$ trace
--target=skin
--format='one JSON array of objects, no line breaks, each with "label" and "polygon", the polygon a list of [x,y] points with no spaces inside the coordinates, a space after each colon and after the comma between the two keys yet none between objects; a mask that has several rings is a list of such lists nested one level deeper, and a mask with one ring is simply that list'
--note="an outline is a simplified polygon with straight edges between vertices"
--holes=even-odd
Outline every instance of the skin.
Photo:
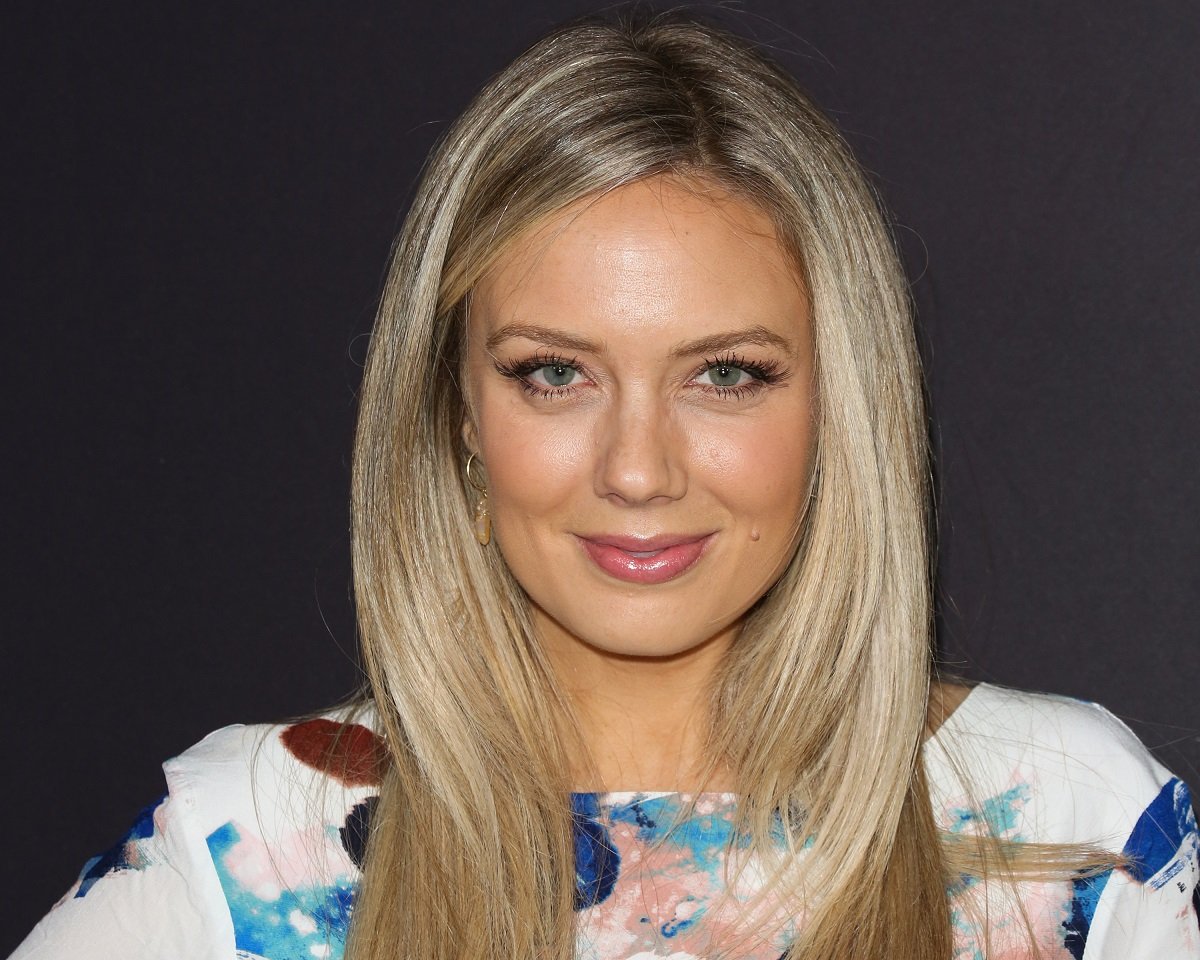
[{"label": "skin", "polygon": [[[465,374],[469,413],[463,440],[485,465],[494,542],[531,600],[536,633],[577,706],[593,765],[576,771],[578,789],[695,789],[702,758],[699,713],[705,690],[750,607],[778,577],[795,551],[812,469],[817,407],[809,301],[798,271],[764,212],[705,182],[657,176],[569,206],[514,243],[472,293]],[[620,581],[596,566],[579,537],[713,534],[698,562],[671,581],[652,585]],[[720,772],[704,788],[733,789]]]}]

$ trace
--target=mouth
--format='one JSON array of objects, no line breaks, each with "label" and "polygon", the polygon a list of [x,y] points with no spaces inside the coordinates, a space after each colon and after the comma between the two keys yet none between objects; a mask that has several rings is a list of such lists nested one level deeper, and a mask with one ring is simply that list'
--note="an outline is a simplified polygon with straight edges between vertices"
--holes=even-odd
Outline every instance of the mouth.
[{"label": "mouth", "polygon": [[702,556],[715,534],[666,534],[648,538],[601,534],[590,536],[577,535],[585,553],[600,570],[618,580],[642,584],[660,584],[676,578],[692,567]]}]

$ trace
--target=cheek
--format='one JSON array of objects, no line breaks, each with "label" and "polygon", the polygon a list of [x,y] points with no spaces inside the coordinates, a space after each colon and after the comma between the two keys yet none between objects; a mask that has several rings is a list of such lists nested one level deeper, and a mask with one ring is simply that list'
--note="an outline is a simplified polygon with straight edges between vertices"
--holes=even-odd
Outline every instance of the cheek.
[{"label": "cheek", "polygon": [[567,501],[587,475],[588,431],[571,416],[537,414],[530,411],[520,398],[485,398],[478,421],[481,456],[487,469],[489,504],[495,522],[500,526],[534,520],[546,510]]},{"label": "cheek", "polygon": [[704,478],[706,486],[734,512],[770,519],[793,519],[807,494],[812,457],[813,426],[807,410],[753,421],[745,420],[732,425],[724,424],[718,429],[697,429],[693,435],[696,469]]}]

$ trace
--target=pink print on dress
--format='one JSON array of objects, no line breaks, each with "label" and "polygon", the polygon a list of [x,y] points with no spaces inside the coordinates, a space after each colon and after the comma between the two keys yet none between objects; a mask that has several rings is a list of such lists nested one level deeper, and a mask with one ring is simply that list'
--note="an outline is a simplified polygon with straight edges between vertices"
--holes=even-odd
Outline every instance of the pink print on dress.
[{"label": "pink print on dress", "polygon": [[[689,813],[680,794],[574,794],[578,851],[582,835],[590,846],[585,859],[590,868],[580,873],[581,890],[592,891],[592,901],[583,900],[578,918],[578,958],[585,960],[619,957],[688,960],[713,956],[718,946],[738,942],[737,956],[752,960],[776,960],[787,949],[794,927],[790,917],[776,913],[756,917],[755,929],[747,932],[744,907],[763,882],[751,863],[725,898],[727,849],[745,846],[733,837],[732,818],[736,798],[722,794],[702,795]],[[772,931],[765,936],[753,930]]]}]

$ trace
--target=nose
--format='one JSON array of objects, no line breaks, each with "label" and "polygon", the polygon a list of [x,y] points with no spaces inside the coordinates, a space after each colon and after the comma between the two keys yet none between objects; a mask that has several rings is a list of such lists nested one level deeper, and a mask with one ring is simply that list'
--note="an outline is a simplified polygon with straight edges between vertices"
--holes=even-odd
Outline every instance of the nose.
[{"label": "nose", "polygon": [[680,499],[687,491],[686,442],[667,409],[644,398],[629,398],[613,405],[601,422],[597,438],[596,494],[616,502],[633,505]]}]

